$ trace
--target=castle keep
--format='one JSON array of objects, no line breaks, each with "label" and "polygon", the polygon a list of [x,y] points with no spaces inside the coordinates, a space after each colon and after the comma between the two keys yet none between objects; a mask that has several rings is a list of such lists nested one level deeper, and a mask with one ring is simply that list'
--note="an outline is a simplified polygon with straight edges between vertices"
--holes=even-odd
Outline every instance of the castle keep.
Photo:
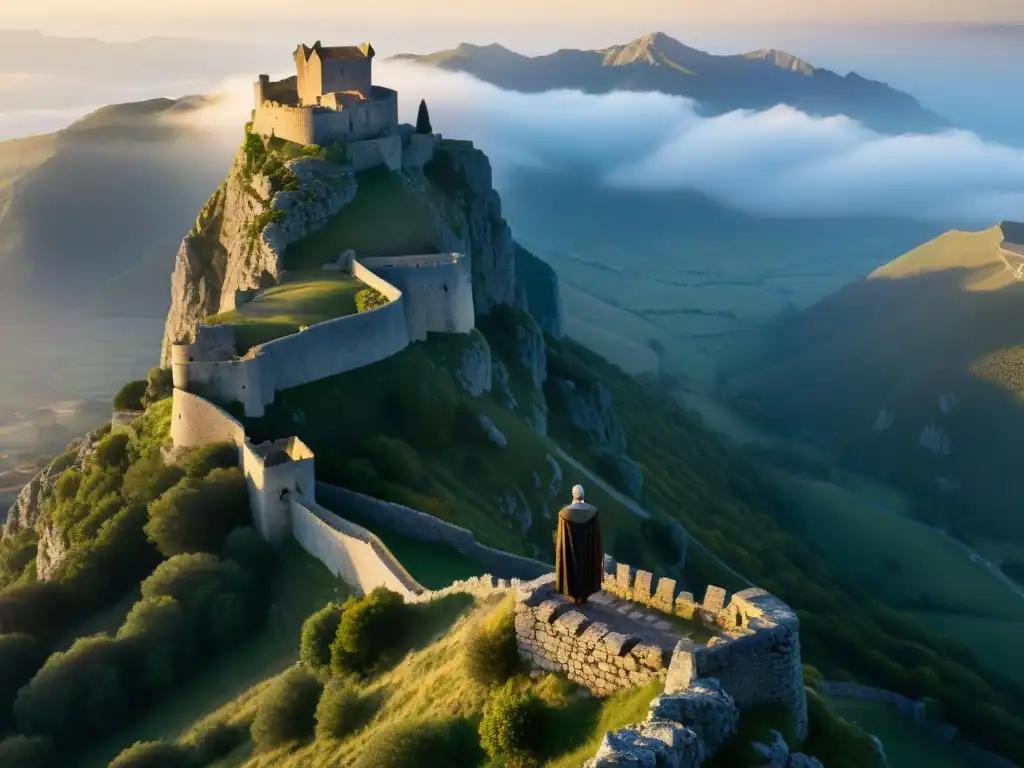
[{"label": "castle keep", "polygon": [[270,81],[269,75],[261,74],[254,87],[253,133],[268,137],[273,136],[303,145],[345,144],[357,171],[381,163],[394,170],[410,164],[409,153],[416,159],[432,152],[435,136],[414,134],[409,126],[400,126],[398,118],[398,96],[395,90],[372,84],[372,64],[375,53],[370,44],[325,47],[318,41],[311,46],[300,44],[293,54],[297,74],[280,81]]}]

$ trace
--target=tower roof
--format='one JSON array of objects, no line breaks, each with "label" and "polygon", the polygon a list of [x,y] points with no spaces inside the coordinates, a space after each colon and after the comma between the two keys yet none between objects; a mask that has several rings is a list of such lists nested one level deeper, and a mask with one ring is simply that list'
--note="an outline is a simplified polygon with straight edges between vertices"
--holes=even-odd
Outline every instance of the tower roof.
[{"label": "tower roof", "polygon": [[307,61],[315,51],[321,59],[346,60],[355,60],[372,58],[376,55],[371,43],[363,43],[359,45],[337,46],[324,47],[319,39],[311,47],[301,44],[297,47],[296,52],[302,51],[304,57]]}]

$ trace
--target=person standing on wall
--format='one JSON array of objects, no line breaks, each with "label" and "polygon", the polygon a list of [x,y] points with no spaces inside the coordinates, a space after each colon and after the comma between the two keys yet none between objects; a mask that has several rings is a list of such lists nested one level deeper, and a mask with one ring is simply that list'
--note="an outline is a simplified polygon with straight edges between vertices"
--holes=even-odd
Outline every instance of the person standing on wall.
[{"label": "person standing on wall", "polygon": [[588,597],[601,589],[603,570],[603,546],[597,508],[584,501],[584,489],[580,484],[573,487],[573,502],[559,511],[557,530],[555,534],[555,590],[573,599],[575,605],[583,605]]}]

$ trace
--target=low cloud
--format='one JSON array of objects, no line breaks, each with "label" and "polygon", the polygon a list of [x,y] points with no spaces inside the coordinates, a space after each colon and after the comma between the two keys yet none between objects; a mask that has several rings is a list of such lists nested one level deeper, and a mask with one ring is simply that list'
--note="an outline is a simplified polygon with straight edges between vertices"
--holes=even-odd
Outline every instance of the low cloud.
[{"label": "low cloud", "polygon": [[[953,131],[937,135],[882,136],[844,117],[816,118],[782,105],[763,112],[739,111],[716,117],[702,117],[691,100],[654,93],[615,93],[597,96],[569,91],[528,94],[510,93],[463,74],[382,60],[375,67],[375,81],[398,90],[401,120],[414,123],[420,98],[427,100],[435,132],[472,140],[490,156],[497,179],[523,168],[558,170],[584,167],[596,172],[606,185],[627,190],[690,190],[704,193],[723,203],[751,213],[774,216],[894,215],[927,218],[975,218],[987,221],[1024,215],[1024,150],[985,142],[971,132]],[[198,114],[199,119],[237,129],[252,107],[252,77],[227,80],[213,105]]]}]

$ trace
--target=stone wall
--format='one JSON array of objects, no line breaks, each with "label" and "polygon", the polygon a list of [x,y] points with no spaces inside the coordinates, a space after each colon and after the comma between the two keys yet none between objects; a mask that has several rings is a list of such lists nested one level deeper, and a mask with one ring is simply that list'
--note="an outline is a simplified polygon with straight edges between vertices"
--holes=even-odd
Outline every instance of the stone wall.
[{"label": "stone wall", "polygon": [[247,416],[259,417],[274,399],[276,392],[366,366],[396,354],[409,345],[410,339],[405,300],[400,290],[352,259],[346,267],[355,277],[384,294],[390,302],[375,309],[319,323],[300,332],[254,347],[241,359],[233,358],[233,332],[220,331],[220,326],[199,326],[194,343],[172,346],[172,372],[175,388],[198,392],[222,402],[239,402]]},{"label": "stone wall", "polygon": [[488,547],[478,543],[471,531],[410,508],[371,497],[346,489],[324,483],[316,483],[316,493],[321,502],[342,512],[347,509],[353,510],[358,516],[372,521],[397,532],[406,537],[426,542],[443,544],[482,563],[490,573],[503,578],[533,579],[552,571],[552,566],[541,562]]},{"label": "stone wall", "polygon": [[403,166],[403,151],[401,138],[398,135],[362,141],[349,142],[346,147],[351,165],[356,172],[380,166],[384,166],[393,171],[401,170]]},{"label": "stone wall", "polygon": [[520,655],[529,666],[542,670],[563,672],[570,679],[600,696],[666,678],[670,660],[662,649],[642,642],[636,637],[611,631],[608,626],[600,622],[591,623],[581,612],[574,610],[571,601],[554,591],[554,573],[519,587],[516,600],[516,634]]},{"label": "stone wall", "polygon": [[364,259],[364,263],[382,277],[400,288],[406,298],[406,313],[411,340],[424,340],[428,332],[453,333],[469,333],[475,326],[473,298],[469,260],[461,254],[430,255]]},{"label": "stone wall", "polygon": [[397,91],[373,85],[370,99],[344,104],[341,109],[312,108],[313,132],[313,143],[325,145],[335,142],[350,141],[359,141],[379,138],[389,135],[398,125]]},{"label": "stone wall", "polygon": [[312,451],[296,437],[254,445],[247,440],[241,445],[241,465],[247,481],[249,501],[254,525],[264,538],[271,543],[279,544],[289,537],[291,530],[289,511],[290,499],[300,496],[308,496],[312,499],[315,492],[314,457]]},{"label": "stone wall", "polygon": [[175,448],[192,448],[212,443],[231,441],[242,447],[246,439],[244,429],[240,423],[220,408],[209,401],[195,394],[175,388],[172,395],[172,417],[170,430],[172,443]]},{"label": "stone wall", "polygon": [[677,646],[671,661],[670,677],[675,676],[677,689],[685,689],[688,681],[700,678],[717,678],[741,710],[761,704],[778,704],[792,712],[800,740],[806,737],[807,721],[806,699],[802,676],[798,619],[794,611],[779,599],[758,588],[750,588],[736,593],[726,602],[727,591],[717,586],[708,586],[703,602],[696,604],[691,593],[678,590],[675,580],[662,578],[654,585],[652,574],[606,558],[606,569],[603,585],[604,591],[686,619],[696,619],[718,634],[705,646]]},{"label": "stone wall", "polygon": [[298,107],[283,105],[276,102],[266,101],[254,110],[252,132],[264,136],[275,136],[304,146],[316,143],[317,128],[313,110],[308,107]]},{"label": "stone wall", "polygon": [[410,598],[425,592],[379,539],[370,532],[336,515],[299,494],[289,500],[291,528],[296,540],[307,552],[322,562],[332,573],[363,593],[382,586]]},{"label": "stone wall", "polygon": [[[403,145],[402,164],[403,168],[420,169],[433,159],[438,137],[434,134],[418,134],[409,129],[403,137]],[[411,130],[413,126],[406,126]]]}]

